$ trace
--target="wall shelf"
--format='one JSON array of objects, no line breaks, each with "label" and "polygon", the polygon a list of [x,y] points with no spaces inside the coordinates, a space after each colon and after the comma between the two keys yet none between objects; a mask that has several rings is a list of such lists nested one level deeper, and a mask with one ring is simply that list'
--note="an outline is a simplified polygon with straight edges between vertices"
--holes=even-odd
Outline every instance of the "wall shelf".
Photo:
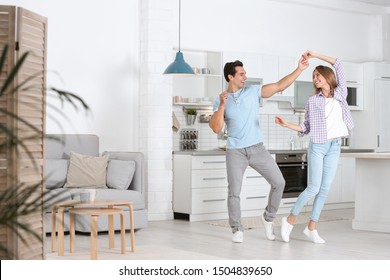
[{"label": "wall shelf", "polygon": [[[223,75],[222,68],[222,53],[220,52],[201,50],[187,50],[183,49],[182,52],[184,53],[187,63],[200,72],[204,68],[208,68],[209,74],[204,74],[200,73],[193,75],[173,77],[172,84],[172,96],[181,96],[191,98],[199,98],[208,97],[212,99],[219,95],[222,90],[222,81]],[[193,107],[196,106],[204,107],[204,104],[188,104]],[[208,104],[208,106],[212,106],[212,104]]]},{"label": "wall shelf", "polygon": [[208,103],[173,103],[173,106],[182,106],[184,112],[187,109],[191,109],[208,110],[212,110],[213,106],[214,105],[210,102]]}]

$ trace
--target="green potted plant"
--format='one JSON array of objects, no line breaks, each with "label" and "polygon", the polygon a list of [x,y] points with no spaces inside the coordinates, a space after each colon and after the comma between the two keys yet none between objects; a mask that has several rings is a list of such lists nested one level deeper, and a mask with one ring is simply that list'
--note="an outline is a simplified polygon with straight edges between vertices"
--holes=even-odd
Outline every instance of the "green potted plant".
[{"label": "green potted plant", "polygon": [[187,109],[186,114],[187,112],[187,125],[193,125],[195,122],[197,114],[197,110],[193,108],[189,108],[191,109]]}]

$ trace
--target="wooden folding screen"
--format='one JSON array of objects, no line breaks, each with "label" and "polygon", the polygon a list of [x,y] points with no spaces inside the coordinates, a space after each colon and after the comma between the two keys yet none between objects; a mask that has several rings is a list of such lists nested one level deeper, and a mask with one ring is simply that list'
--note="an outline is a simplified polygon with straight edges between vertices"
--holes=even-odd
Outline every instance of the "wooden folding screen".
[{"label": "wooden folding screen", "polygon": [[[31,195],[31,199],[38,198],[42,199],[44,188],[43,184],[44,168],[44,152],[46,71],[47,19],[34,13],[19,7],[9,6],[0,6],[0,52],[7,44],[9,48],[5,69],[0,73],[0,88],[4,83],[6,78],[17,61],[24,53],[29,52],[26,60],[14,83],[10,87],[5,95],[0,98],[0,108],[9,112],[28,122],[32,127],[20,120],[0,110],[0,122],[9,129],[15,132],[19,139],[23,141],[23,145],[17,145],[14,149],[9,145],[0,150],[0,193],[10,188],[15,188],[19,185],[27,186],[40,185],[35,193]],[[26,245],[9,227],[0,224],[0,244],[7,248],[13,255],[14,259],[45,259],[44,243],[19,228],[18,232],[28,241]],[[18,217],[18,221],[27,225],[44,239],[44,216],[43,209],[30,215]],[[0,144],[7,143],[9,139],[4,131],[0,131]],[[29,81],[21,88],[16,87],[28,79]],[[13,200],[5,203],[16,203],[17,196]],[[4,254],[0,253],[0,259],[6,258]]]}]

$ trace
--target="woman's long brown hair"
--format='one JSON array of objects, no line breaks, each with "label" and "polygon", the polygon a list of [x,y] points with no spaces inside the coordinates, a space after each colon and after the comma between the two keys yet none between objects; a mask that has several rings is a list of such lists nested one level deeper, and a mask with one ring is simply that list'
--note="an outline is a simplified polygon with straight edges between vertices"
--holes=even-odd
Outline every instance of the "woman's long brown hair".
[{"label": "woman's long brown hair", "polygon": [[[337,85],[337,80],[334,71],[329,67],[321,65],[320,65],[316,67],[313,72],[313,78],[314,76],[314,71],[316,70],[323,76],[330,87],[330,93],[333,98],[334,93],[334,89],[335,89]],[[316,95],[317,94],[320,92],[321,88],[318,88],[313,84],[315,91]]]}]

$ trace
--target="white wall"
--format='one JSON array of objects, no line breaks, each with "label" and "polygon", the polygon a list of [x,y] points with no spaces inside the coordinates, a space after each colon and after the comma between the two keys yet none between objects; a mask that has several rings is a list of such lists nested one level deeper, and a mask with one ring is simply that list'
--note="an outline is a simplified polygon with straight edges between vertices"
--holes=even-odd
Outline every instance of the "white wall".
[{"label": "white wall", "polygon": [[203,0],[189,1],[183,0],[182,5],[182,46],[189,48],[201,49],[257,52],[282,55],[297,56],[305,50],[310,49],[340,57],[347,61],[361,61],[382,60],[382,33],[381,16],[375,15],[348,12],[301,5],[275,1],[242,0],[238,2],[234,0]]},{"label": "white wall", "polygon": [[[33,0],[2,0],[2,5],[13,5],[23,7],[48,18],[48,54],[47,59],[48,77],[48,85],[57,87],[77,94],[84,99],[91,108],[90,114],[78,113],[69,105],[60,110],[67,116],[67,121],[48,107],[48,115],[53,116],[62,123],[61,129],[49,116],[47,120],[47,133],[90,133],[99,135],[101,142],[100,150],[119,150],[136,151],[138,147],[139,115],[139,95],[138,91],[139,67],[139,22],[138,0],[102,0],[98,1],[88,0],[79,1],[75,0],[57,1]],[[57,103],[48,97],[48,103],[57,104]]]}]

